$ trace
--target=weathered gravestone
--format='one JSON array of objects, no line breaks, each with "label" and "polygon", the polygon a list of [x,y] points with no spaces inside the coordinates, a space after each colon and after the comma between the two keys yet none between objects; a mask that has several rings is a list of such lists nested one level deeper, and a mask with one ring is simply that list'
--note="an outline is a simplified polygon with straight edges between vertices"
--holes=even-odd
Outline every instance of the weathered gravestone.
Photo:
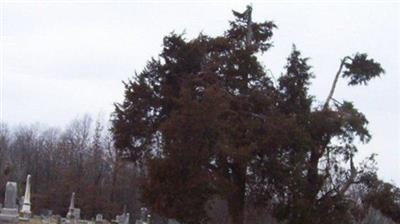
[{"label": "weathered gravestone", "polygon": [[130,214],[129,213],[125,213],[124,215],[124,219],[122,220],[121,221],[119,224],[129,224],[130,220]]},{"label": "weathered gravestone", "polygon": [[18,207],[16,202],[17,198],[17,183],[13,182],[7,182],[6,187],[5,197],[4,206],[1,210],[0,215],[0,223],[14,223],[18,222]]},{"label": "weathered gravestone", "polygon": [[123,213],[122,215],[118,215],[116,216],[116,220],[115,220],[117,224],[129,224],[130,220],[129,222],[130,218],[130,214],[128,213]]},{"label": "weathered gravestone", "polygon": [[73,213],[73,218],[77,221],[81,220],[80,219],[81,210],[78,208],[74,208]]},{"label": "weathered gravestone", "polygon": [[103,215],[101,214],[96,214],[95,222],[101,224],[99,223],[103,223]]},{"label": "weathered gravestone", "polygon": [[125,219],[125,214],[121,214],[123,215],[117,215],[116,218],[116,223],[118,224],[122,224],[124,219]]},{"label": "weathered gravestone", "polygon": [[131,214],[127,213],[127,209],[126,206],[124,206],[123,213],[122,215],[117,215],[115,220],[112,220],[112,222],[119,224],[129,224],[130,215]]}]

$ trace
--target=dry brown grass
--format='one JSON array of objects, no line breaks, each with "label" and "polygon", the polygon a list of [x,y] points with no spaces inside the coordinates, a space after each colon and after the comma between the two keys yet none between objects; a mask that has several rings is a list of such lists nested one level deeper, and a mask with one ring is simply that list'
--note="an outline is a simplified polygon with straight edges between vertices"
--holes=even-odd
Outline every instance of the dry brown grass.
[{"label": "dry brown grass", "polygon": [[19,221],[18,224],[41,224],[41,221],[40,217],[35,217],[31,218],[28,222],[26,221]]}]

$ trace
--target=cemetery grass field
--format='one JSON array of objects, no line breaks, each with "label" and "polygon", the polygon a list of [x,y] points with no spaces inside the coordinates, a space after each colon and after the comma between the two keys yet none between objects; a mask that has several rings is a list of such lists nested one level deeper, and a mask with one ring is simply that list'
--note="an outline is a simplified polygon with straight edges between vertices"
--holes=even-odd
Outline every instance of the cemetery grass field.
[{"label": "cemetery grass field", "polygon": [[[28,221],[20,221],[17,223],[22,224],[29,224],[27,223],[32,224],[41,224],[42,222],[41,218],[39,216],[35,216]],[[50,222],[52,223],[56,223],[54,219],[54,222]]]}]

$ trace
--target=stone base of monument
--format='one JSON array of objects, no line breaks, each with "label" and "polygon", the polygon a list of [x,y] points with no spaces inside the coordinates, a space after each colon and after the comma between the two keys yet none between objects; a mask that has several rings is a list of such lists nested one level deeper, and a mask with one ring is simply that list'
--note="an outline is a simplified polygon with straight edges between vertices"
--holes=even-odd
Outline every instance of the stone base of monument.
[{"label": "stone base of monument", "polygon": [[3,208],[1,209],[0,218],[0,223],[17,223],[18,221],[18,211],[17,209]]},{"label": "stone base of monument", "polygon": [[29,221],[31,217],[31,214],[29,213],[21,213],[20,217],[19,218],[20,221]]}]

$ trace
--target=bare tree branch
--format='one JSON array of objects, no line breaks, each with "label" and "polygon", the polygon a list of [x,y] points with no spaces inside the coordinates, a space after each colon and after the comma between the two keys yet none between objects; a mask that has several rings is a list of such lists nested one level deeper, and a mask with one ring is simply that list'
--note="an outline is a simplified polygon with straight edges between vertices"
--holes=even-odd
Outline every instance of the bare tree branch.
[{"label": "bare tree branch", "polygon": [[334,93],[339,77],[342,72],[343,67],[347,59],[351,59],[348,55],[341,60],[341,63],[337,72],[334,80],[332,84],[332,86],[329,94],[324,104],[324,110],[326,110],[328,108],[330,100],[332,99]]},{"label": "bare tree branch", "polygon": [[350,176],[339,191],[339,194],[342,196],[346,193],[349,188],[354,182],[355,179],[357,175],[357,171],[355,167],[354,166],[353,159],[353,155],[351,155],[350,160]]}]

